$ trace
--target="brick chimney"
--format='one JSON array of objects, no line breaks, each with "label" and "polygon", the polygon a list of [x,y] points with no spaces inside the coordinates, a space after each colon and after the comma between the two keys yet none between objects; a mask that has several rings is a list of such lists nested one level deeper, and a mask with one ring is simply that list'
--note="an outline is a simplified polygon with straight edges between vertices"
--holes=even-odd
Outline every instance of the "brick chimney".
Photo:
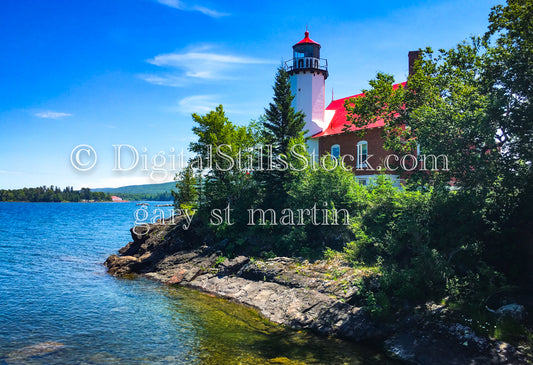
[{"label": "brick chimney", "polygon": [[421,56],[421,52],[417,50],[418,51],[410,51],[408,54],[408,64],[409,76],[411,76],[414,72],[414,67],[415,61],[419,59]]}]

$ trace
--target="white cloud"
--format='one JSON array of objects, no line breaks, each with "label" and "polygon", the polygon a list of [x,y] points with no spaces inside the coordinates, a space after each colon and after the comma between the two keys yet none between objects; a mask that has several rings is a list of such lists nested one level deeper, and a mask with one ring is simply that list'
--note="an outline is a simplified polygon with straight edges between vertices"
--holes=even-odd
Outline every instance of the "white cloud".
[{"label": "white cloud", "polygon": [[181,1],[177,0],[155,0],[159,3],[173,8],[185,11],[197,11],[203,13],[203,14],[214,18],[218,18],[229,15],[231,14],[221,12],[202,6],[196,5],[192,6],[188,6]]},{"label": "white cloud", "polygon": [[191,51],[191,52],[179,54],[175,53],[165,54],[159,55],[148,61],[148,62],[158,66],[164,66],[181,67],[184,65],[192,65],[197,63],[208,64],[260,64],[271,63],[271,61],[267,61],[262,59],[247,57],[233,55],[221,54],[198,51]]},{"label": "white cloud", "polygon": [[192,9],[200,12],[203,13],[203,14],[214,18],[218,18],[231,15],[229,13],[225,13],[221,12],[211,9],[201,6],[193,6]]},{"label": "white cloud", "polygon": [[[206,114],[214,110],[221,104],[224,106],[224,110],[227,115],[231,115],[259,116],[264,112],[262,105],[258,105],[247,103],[226,103],[223,99],[223,95],[209,94],[203,95],[194,95],[186,97],[178,101],[177,106],[170,109],[170,110],[175,111],[189,115],[193,113],[202,114]],[[196,136],[192,136],[192,138],[196,138]]]},{"label": "white cloud", "polygon": [[185,86],[187,82],[185,78],[169,74],[156,75],[152,74],[141,74],[137,76],[147,82],[157,85],[169,86],[174,87],[180,87]]},{"label": "white cloud", "polygon": [[167,6],[182,10],[184,9],[184,7],[181,1],[175,0],[156,0],[160,3]]},{"label": "white cloud", "polygon": [[207,113],[213,110],[220,104],[219,100],[220,96],[216,95],[195,95],[193,96],[185,97],[178,102],[178,107],[179,111],[188,114],[196,113],[203,114]]},{"label": "white cloud", "polygon": [[153,84],[171,86],[177,87],[184,86],[193,80],[200,81],[207,81],[228,79],[232,79],[232,72],[247,65],[266,64],[275,64],[275,61],[224,53],[209,52],[210,46],[197,47],[187,52],[162,54],[146,61],[156,66],[174,69],[181,71],[181,74],[177,75],[175,73],[157,74],[143,74],[138,76],[142,79]]},{"label": "white cloud", "polygon": [[0,169],[0,174],[14,175],[18,175],[23,174],[23,172],[17,171],[1,170]]},{"label": "white cloud", "polygon": [[41,112],[35,113],[35,116],[42,118],[53,119],[58,119],[66,117],[72,116],[72,114],[59,112],[49,111],[43,111],[45,112]]}]

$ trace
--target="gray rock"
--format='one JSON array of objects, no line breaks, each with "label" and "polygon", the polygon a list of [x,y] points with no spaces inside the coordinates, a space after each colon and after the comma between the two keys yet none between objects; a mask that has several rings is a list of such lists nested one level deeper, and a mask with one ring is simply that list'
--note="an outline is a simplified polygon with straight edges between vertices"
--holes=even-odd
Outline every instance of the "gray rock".
[{"label": "gray rock", "polygon": [[526,310],[524,306],[522,305],[514,304],[511,304],[503,306],[496,310],[496,313],[500,316],[505,317],[509,317],[515,320],[519,321],[523,321],[526,317]]},{"label": "gray rock", "polygon": [[250,258],[243,256],[239,256],[230,260],[226,260],[222,263],[219,266],[219,273],[223,275],[231,275],[236,273],[245,265],[250,262]]},{"label": "gray rock", "polygon": [[54,353],[64,348],[66,346],[61,343],[47,341],[22,348],[9,353],[6,360],[7,364],[16,364],[22,362],[22,363],[30,358],[40,357]]}]

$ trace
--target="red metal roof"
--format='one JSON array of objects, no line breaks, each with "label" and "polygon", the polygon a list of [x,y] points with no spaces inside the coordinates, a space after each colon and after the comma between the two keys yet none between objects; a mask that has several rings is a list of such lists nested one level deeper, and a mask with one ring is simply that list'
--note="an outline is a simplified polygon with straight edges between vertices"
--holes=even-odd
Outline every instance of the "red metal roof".
[{"label": "red metal roof", "polygon": [[307,31],[305,31],[305,35],[304,39],[303,39],[299,42],[296,44],[302,44],[306,43],[315,44],[319,45],[320,44],[314,41],[309,38],[309,32]]},{"label": "red metal roof", "polygon": [[[346,117],[347,117],[346,109],[344,108],[344,104],[347,99],[353,98],[364,97],[364,93],[351,96],[340,99],[334,100],[330,103],[326,109],[326,111],[334,111],[334,114],[327,128],[311,137],[314,138],[344,133],[343,129],[344,129],[346,124],[348,124]],[[384,121],[382,119],[378,119],[377,121],[366,126],[361,128],[351,125],[348,131],[354,131],[362,129],[368,129],[382,127],[385,125]],[[406,82],[393,85],[394,89],[398,88],[399,84],[405,87]]]}]

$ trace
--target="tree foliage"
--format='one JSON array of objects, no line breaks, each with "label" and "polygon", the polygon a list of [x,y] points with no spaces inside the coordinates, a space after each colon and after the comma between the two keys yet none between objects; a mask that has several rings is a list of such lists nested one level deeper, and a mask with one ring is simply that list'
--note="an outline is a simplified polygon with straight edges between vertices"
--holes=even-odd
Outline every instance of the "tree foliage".
[{"label": "tree foliage", "polygon": [[267,133],[266,142],[273,145],[275,154],[279,154],[288,155],[290,140],[300,137],[305,126],[304,115],[302,111],[296,111],[292,105],[294,97],[291,92],[291,88],[287,71],[281,67],[277,71],[273,88],[274,94],[273,100],[265,110],[264,121],[264,126]]},{"label": "tree foliage", "polygon": [[273,100],[269,104],[262,119],[263,125],[262,131],[264,144],[267,149],[271,159],[273,169],[262,171],[258,171],[255,175],[255,179],[263,188],[265,195],[264,200],[268,203],[266,207],[271,208],[280,209],[287,200],[287,186],[292,181],[293,177],[286,165],[291,154],[290,147],[295,145],[295,141],[300,144],[304,144],[303,129],[305,125],[304,115],[301,111],[296,112],[292,104],[294,97],[291,92],[289,77],[288,73],[284,68],[280,67],[277,71],[273,88],[274,93]]},{"label": "tree foliage", "polygon": [[196,209],[198,205],[199,201],[199,194],[197,188],[197,179],[194,171],[189,161],[187,166],[176,176],[177,181],[176,186],[177,191],[172,190],[172,194],[174,198],[176,210],[183,209]]},{"label": "tree foliage", "polygon": [[421,217],[410,222],[418,231],[426,251],[422,256],[412,253],[408,262],[394,254],[398,248],[414,242],[414,237],[405,236],[397,225],[407,213],[398,212],[389,217],[386,212],[395,212],[394,206],[375,205],[376,211],[362,221],[358,236],[362,240],[351,250],[369,258],[380,255],[389,274],[414,282],[409,273],[423,273],[418,264],[433,257],[434,262],[429,267],[441,268],[441,283],[433,287],[433,292],[445,293],[443,283],[447,284],[448,292],[465,295],[469,292],[481,296],[484,288],[488,291],[503,283],[502,278],[514,283],[528,281],[532,274],[527,260],[532,258],[533,241],[527,233],[527,223],[532,217],[532,150],[533,116],[531,106],[533,51],[533,2],[529,0],[510,1],[504,6],[496,6],[491,13],[489,30],[483,38],[473,38],[449,50],[440,50],[436,53],[429,48],[425,49],[406,85],[395,87],[393,76],[379,73],[370,83],[371,88],[364,91],[366,97],[349,100],[346,104],[350,124],[360,127],[381,118],[385,121],[384,136],[388,148],[400,154],[413,152],[416,144],[420,144],[422,154],[444,155],[448,157],[449,171],[425,171],[411,176],[409,187],[420,189],[420,179],[434,186],[426,208],[416,208],[428,213],[420,216],[415,209],[408,217]]}]

